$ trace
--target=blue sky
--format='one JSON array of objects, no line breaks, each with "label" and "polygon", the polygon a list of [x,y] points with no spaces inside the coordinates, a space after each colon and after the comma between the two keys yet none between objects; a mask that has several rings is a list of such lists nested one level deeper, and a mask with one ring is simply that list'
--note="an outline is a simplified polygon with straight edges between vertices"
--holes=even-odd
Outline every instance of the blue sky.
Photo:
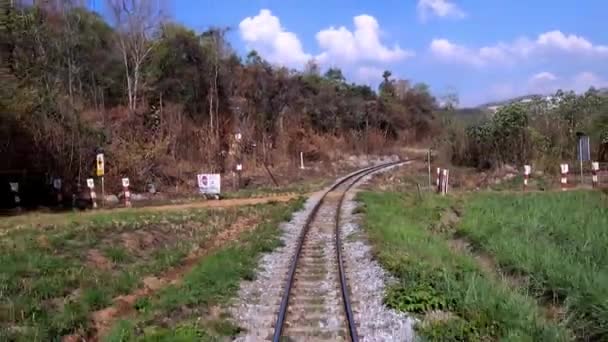
[{"label": "blue sky", "polygon": [[252,47],[272,63],[300,69],[308,59],[315,58],[323,68],[337,66],[343,69],[349,80],[376,86],[384,69],[391,70],[395,77],[429,84],[436,95],[457,92],[462,105],[467,106],[529,93],[548,93],[560,88],[582,91],[592,85],[599,87],[608,86],[608,31],[605,26],[608,0],[409,0],[357,1],[335,0],[238,0],[176,0],[168,3],[171,18],[200,32],[213,25],[231,27],[229,38],[234,49],[244,56]]}]

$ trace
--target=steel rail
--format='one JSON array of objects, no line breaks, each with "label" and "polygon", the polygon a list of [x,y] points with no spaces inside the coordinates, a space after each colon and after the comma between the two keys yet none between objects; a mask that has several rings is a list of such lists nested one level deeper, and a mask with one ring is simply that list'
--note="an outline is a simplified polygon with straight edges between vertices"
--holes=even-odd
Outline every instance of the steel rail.
[{"label": "steel rail", "polygon": [[397,161],[373,166],[359,170],[348,175],[339,180],[330,187],[322,196],[313,208],[305,223],[298,241],[296,252],[291,262],[287,280],[276,320],[273,338],[273,342],[280,342],[282,334],[292,287],[298,263],[305,240],[311,224],[328,194],[350,180],[354,180],[343,193],[339,201],[336,214],[336,241],[338,264],[343,302],[350,335],[353,342],[358,342],[358,337],[356,327],[348,293],[345,275],[342,262],[339,223],[341,207],[346,193],[349,189],[355,185],[359,180],[375,171],[405,162],[406,161]]}]

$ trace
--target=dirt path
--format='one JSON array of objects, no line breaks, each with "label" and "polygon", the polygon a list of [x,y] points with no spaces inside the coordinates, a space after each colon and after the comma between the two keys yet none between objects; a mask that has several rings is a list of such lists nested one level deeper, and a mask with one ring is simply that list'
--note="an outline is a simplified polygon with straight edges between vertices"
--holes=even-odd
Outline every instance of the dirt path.
[{"label": "dirt path", "polygon": [[308,194],[295,194],[289,194],[251,198],[244,198],[217,200],[211,200],[180,204],[176,204],[131,208],[124,208],[93,210],[89,210],[81,212],[53,213],[30,213],[13,217],[3,218],[0,228],[0,237],[15,228],[22,226],[46,226],[56,224],[64,224],[70,222],[84,222],[97,215],[105,215],[124,212],[131,212],[135,213],[139,212],[166,211],[171,211],[204,208],[226,208],[267,203],[272,202],[286,202],[301,196],[308,196]]}]

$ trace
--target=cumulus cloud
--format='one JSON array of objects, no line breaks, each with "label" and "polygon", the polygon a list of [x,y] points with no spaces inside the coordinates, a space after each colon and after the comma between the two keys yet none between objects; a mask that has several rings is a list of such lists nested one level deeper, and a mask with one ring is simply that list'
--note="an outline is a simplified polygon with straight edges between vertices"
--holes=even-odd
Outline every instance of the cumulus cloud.
[{"label": "cumulus cloud", "polygon": [[552,93],[557,89],[558,77],[554,74],[550,72],[544,71],[533,75],[529,78],[528,83],[528,87],[527,92],[543,94]]},{"label": "cumulus cloud", "polygon": [[296,34],[285,30],[282,26],[278,17],[274,16],[270,10],[262,9],[257,16],[244,18],[240,23],[239,28],[240,34],[249,49],[255,49],[263,56],[272,63],[293,67],[301,67],[313,56],[304,52],[302,45]]},{"label": "cumulus cloud", "polygon": [[477,48],[471,48],[451,42],[445,38],[433,39],[429,47],[429,49],[435,57],[446,62],[470,65],[478,67],[495,64],[510,64],[534,56],[546,54],[564,53],[592,57],[608,57],[608,46],[600,45],[595,45],[583,37],[570,34],[565,34],[560,31],[551,31],[540,34],[534,41],[526,37],[522,37],[510,43],[498,43],[494,45]]},{"label": "cumulus cloud", "polygon": [[361,61],[390,62],[401,60],[413,55],[413,53],[402,49],[396,44],[391,48],[383,44],[380,39],[381,32],[379,22],[372,16],[364,14],[354,17],[354,32],[343,26],[338,28],[332,27],[322,30],[316,34],[317,41],[323,52],[316,57],[322,63],[353,63]]},{"label": "cumulus cloud", "polygon": [[384,69],[372,66],[362,66],[357,68],[356,72],[355,77],[357,81],[369,85],[374,85],[378,84],[382,80],[382,76]]},{"label": "cumulus cloud", "polygon": [[422,21],[426,21],[429,17],[434,16],[445,18],[452,18],[461,19],[466,17],[466,13],[462,10],[455,4],[447,0],[419,0],[417,5],[418,11],[419,16]]}]

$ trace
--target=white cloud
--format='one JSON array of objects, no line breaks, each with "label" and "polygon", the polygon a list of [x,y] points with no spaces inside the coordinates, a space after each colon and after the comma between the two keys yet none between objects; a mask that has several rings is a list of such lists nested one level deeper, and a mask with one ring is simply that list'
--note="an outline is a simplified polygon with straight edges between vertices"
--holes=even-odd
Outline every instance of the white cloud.
[{"label": "white cloud", "polygon": [[579,92],[583,92],[587,90],[591,87],[600,88],[608,87],[608,80],[604,79],[601,77],[591,72],[586,71],[578,74],[573,78],[573,82],[571,83],[573,86],[575,91]]},{"label": "white cloud", "polygon": [[570,35],[565,34],[560,31],[550,31],[540,34],[535,40],[531,40],[526,37],[521,37],[510,43],[498,43],[494,45],[477,48],[471,48],[451,42],[445,38],[434,39],[431,43],[429,48],[432,54],[439,59],[448,62],[469,65],[479,67],[494,64],[511,64],[535,56],[546,54],[562,53],[592,57],[608,57],[608,46],[600,45],[595,45],[583,37],[570,34]]},{"label": "white cloud", "polygon": [[369,66],[362,66],[357,68],[355,77],[357,81],[371,86],[376,85],[382,80],[382,75],[385,70],[377,67]]},{"label": "white cloud", "polygon": [[462,10],[455,4],[447,0],[419,0],[417,5],[418,11],[419,16],[422,21],[426,21],[430,16],[435,16],[444,18],[448,18],[446,17],[461,19],[465,17],[466,13]]},{"label": "white cloud", "polygon": [[437,58],[445,61],[463,64],[469,64],[475,66],[480,66],[484,64],[483,60],[477,52],[460,45],[452,43],[446,39],[434,39],[430,45],[430,50]]},{"label": "white cloud", "polygon": [[540,82],[553,81],[557,80],[557,76],[550,72],[545,72],[547,71],[543,72],[540,72],[532,76],[530,80],[533,82]]},{"label": "white cloud", "polygon": [[528,89],[525,91],[532,93],[545,94],[554,92],[556,90],[556,86],[558,82],[558,77],[554,74],[550,72],[544,71],[545,72],[540,72],[531,76],[528,81]]},{"label": "white cloud", "polygon": [[293,67],[301,67],[313,56],[304,52],[302,45],[296,34],[285,30],[281,25],[279,18],[273,15],[270,10],[262,9],[257,16],[252,17],[248,17],[242,20],[239,26],[240,33],[248,48],[257,50],[260,54],[272,63]]},{"label": "white cloud", "polygon": [[323,52],[316,57],[322,63],[328,63],[332,64],[341,63],[353,63],[361,61],[386,62],[392,62],[402,60],[413,55],[413,53],[402,49],[396,44],[391,48],[384,45],[380,40],[381,31],[377,20],[372,16],[364,14],[354,17],[354,32],[342,26],[338,28],[332,27],[322,30],[316,34],[316,38]]},{"label": "white cloud", "polygon": [[567,35],[557,30],[544,33],[539,36],[536,42],[539,46],[572,52],[579,52],[602,54],[608,54],[608,46],[599,45],[595,46],[589,41],[583,37],[574,35],[573,34]]}]

